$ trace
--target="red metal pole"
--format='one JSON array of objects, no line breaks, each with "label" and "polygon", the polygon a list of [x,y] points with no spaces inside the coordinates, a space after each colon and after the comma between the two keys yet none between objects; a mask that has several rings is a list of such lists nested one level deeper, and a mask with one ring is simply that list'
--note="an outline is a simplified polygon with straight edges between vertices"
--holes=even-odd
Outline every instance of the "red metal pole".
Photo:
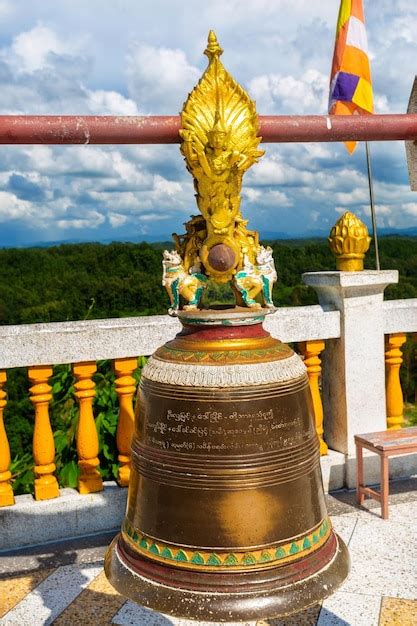
[{"label": "red metal pole", "polygon": [[[0,144],[165,144],[178,143],[180,139],[178,133],[180,122],[179,116],[151,116],[147,117],[131,116],[15,116],[0,116]],[[417,140],[417,114],[397,114],[395,115],[333,116],[260,116],[260,132],[264,143],[309,142],[336,142],[353,140],[366,141]]]},{"label": "red metal pole", "polygon": [[359,141],[377,141],[410,140],[417,139],[417,114],[387,114],[385,115],[360,115],[338,116],[266,116],[260,117],[260,132],[264,142],[322,142]]},{"label": "red metal pole", "polygon": [[180,116],[151,116],[147,117],[131,116],[11,116],[0,116],[0,144],[160,144],[179,143],[180,139],[178,133],[180,126]]}]

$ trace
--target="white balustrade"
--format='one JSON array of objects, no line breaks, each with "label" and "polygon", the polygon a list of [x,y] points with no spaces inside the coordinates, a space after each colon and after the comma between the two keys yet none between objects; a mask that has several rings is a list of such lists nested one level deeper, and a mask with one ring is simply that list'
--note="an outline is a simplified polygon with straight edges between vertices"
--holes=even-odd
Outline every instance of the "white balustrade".
[{"label": "white balustrade", "polygon": [[[325,484],[332,487],[353,486],[355,475],[355,465],[353,438],[354,434],[386,429],[384,349],[384,337],[388,334],[417,332],[417,299],[384,301],[382,296],[387,285],[398,281],[397,271],[365,272],[323,272],[303,274],[304,283],[316,289],[320,305],[297,307],[280,307],[265,320],[265,328],[274,336],[285,342],[297,343],[325,341],[325,349],[322,355],[322,396],[324,412],[324,438],[330,448],[328,457],[321,457]],[[37,324],[0,327],[0,372],[13,367],[37,367],[68,363],[92,363],[104,359],[123,361],[152,354],[157,347],[176,335],[181,326],[177,319],[162,315],[72,322]],[[96,519],[105,519],[97,513],[106,511],[106,526],[114,514],[114,527],[118,526],[125,496],[125,490],[105,484],[105,489],[84,499],[73,490],[61,489],[61,498],[36,503],[31,496],[17,496],[15,505],[0,507],[0,516],[4,517],[3,547],[12,547],[17,541],[16,518],[22,517],[26,528],[33,511],[34,515],[29,542],[38,541],[37,530],[44,532],[43,514],[48,519],[48,509],[39,506],[68,508],[67,519],[69,534],[75,536],[86,532],[81,519],[81,509],[90,506]],[[412,464],[402,461],[398,474],[410,475]],[[122,457],[128,471],[128,448],[123,444]],[[53,526],[51,538],[59,537],[59,530]],[[126,387],[131,403],[132,389]],[[108,509],[114,505],[113,513]]]}]

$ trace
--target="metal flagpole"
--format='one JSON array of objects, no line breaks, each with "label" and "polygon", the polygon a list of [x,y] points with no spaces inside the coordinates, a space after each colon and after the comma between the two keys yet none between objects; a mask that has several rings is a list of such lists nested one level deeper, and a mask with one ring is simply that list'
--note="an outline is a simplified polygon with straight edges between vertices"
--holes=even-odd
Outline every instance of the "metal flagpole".
[{"label": "metal flagpole", "polygon": [[368,177],[369,189],[372,223],[372,227],[375,246],[376,264],[376,268],[379,272],[380,268],[379,249],[378,243],[377,230],[375,209],[373,187],[372,174],[370,152],[368,142],[365,142],[366,152],[367,167]]}]

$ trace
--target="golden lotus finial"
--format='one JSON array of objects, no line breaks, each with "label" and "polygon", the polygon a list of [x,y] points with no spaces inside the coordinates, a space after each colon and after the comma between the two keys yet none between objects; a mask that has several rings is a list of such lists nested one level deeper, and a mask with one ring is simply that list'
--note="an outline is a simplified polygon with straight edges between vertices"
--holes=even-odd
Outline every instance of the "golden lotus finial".
[{"label": "golden lotus finial", "polygon": [[206,49],[204,52],[208,57],[210,61],[212,57],[223,55],[223,50],[219,44],[216,36],[213,30],[210,30],[208,37],[208,44]]},{"label": "golden lotus finial", "polygon": [[369,248],[371,240],[366,225],[353,213],[348,211],[343,214],[332,228],[328,239],[331,250],[336,258],[336,264],[337,270],[344,271],[362,271],[364,268],[364,257]]}]

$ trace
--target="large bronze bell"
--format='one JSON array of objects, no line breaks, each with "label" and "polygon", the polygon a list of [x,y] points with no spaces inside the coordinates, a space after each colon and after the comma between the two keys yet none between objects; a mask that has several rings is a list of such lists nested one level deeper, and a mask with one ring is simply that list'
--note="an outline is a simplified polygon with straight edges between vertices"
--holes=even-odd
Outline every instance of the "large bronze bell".
[{"label": "large bronze bell", "polygon": [[[348,574],[349,559],[346,547],[333,531],[326,509],[321,478],[319,449],[306,370],[299,356],[263,329],[264,316],[273,309],[272,286],[277,277],[271,250],[260,245],[258,233],[248,230],[239,208],[243,173],[262,156],[255,104],[226,71],[219,59],[222,52],[214,33],[210,32],[206,53],[210,62],[201,80],[189,96],[182,111],[181,150],[193,176],[200,215],[192,217],[183,236],[174,235],[176,250],[164,252],[163,279],[171,301],[170,313],[179,315],[184,330],[155,352],[143,370],[138,395],[127,512],[121,531],[106,554],[105,571],[116,590],[141,604],[168,614],[209,621],[229,621],[266,618],[291,614],[316,603],[332,593]],[[228,310],[197,310],[209,280],[219,284],[230,283],[239,306]]]},{"label": "large bronze bell", "polygon": [[231,621],[287,615],[313,605],[332,593],[348,575],[349,559],[345,545],[334,532],[326,510],[321,478],[319,444],[315,430],[309,386],[304,364],[288,346],[272,338],[262,327],[260,311],[241,311],[220,314],[216,312],[180,313],[184,329],[176,338],[157,350],[144,369],[139,390],[127,513],[120,533],[107,554],[105,568],[110,581],[118,591],[139,603],[165,613],[201,620]]}]

